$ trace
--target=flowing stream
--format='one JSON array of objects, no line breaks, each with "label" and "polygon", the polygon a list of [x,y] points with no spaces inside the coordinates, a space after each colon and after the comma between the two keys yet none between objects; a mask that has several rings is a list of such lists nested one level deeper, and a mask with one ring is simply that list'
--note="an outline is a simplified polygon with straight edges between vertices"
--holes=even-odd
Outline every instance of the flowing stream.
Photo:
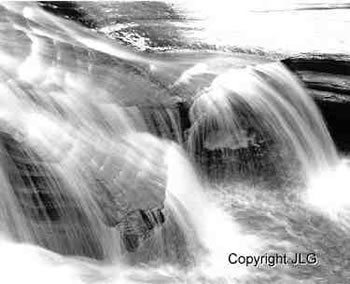
[{"label": "flowing stream", "polygon": [[[346,158],[340,157],[319,111],[300,81],[280,63],[264,62],[248,65],[249,57],[219,53],[167,55],[158,56],[134,51],[105,38],[104,36],[46,12],[34,3],[5,3],[0,6],[0,245],[0,283],[274,283],[317,283],[322,279],[335,283],[346,283],[350,276],[349,208],[350,198],[347,192],[349,171]],[[267,253],[291,253],[315,252],[319,259],[318,265],[290,266],[251,266],[230,264],[228,255],[263,255]]]}]

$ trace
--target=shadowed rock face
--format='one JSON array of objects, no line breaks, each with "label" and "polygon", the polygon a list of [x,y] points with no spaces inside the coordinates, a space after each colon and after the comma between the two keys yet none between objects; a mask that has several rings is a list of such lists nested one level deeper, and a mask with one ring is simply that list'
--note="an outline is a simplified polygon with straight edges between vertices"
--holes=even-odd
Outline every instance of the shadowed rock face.
[{"label": "shadowed rock face", "polygon": [[146,211],[142,210],[132,212],[125,217],[122,221],[119,226],[121,233],[121,238],[127,251],[129,252],[133,252],[137,251],[139,247],[143,242],[149,238],[155,228],[161,226],[165,221],[164,215],[160,208],[155,210],[150,210]]},{"label": "shadowed rock face", "polygon": [[[0,143],[2,148],[1,157],[7,161],[7,172],[10,186],[22,212],[17,212],[19,216],[23,215],[27,219],[26,223],[29,228],[34,242],[51,250],[64,254],[86,256],[99,259],[103,258],[103,253],[86,215],[80,209],[73,196],[68,193],[63,191],[64,183],[55,173],[52,169],[52,164],[48,161],[43,160],[33,149],[24,142],[20,142],[14,138],[12,134],[0,132]],[[24,241],[20,236],[18,241]]]},{"label": "shadowed rock face", "polygon": [[56,15],[59,16],[79,22],[84,25],[90,28],[92,28],[96,27],[95,21],[89,20],[89,16],[88,13],[83,10],[77,3],[70,1],[49,1],[47,2],[41,1],[37,3],[43,8],[43,9]]},{"label": "shadowed rock face", "polygon": [[306,54],[297,57],[293,57],[282,60],[283,63],[298,75],[308,89],[310,94],[315,100],[321,111],[324,117],[330,132],[336,144],[341,151],[350,152],[350,133],[348,127],[350,123],[350,57],[344,55],[310,54]]},{"label": "shadowed rock face", "polygon": [[[25,142],[15,138],[13,133],[2,131],[0,135],[0,148],[1,158],[6,161],[6,170],[8,180],[14,195],[14,202],[18,202],[20,210],[17,214],[24,217],[30,229],[33,233],[33,242],[63,254],[87,256],[98,259],[104,259],[105,255],[99,243],[99,238],[94,229],[94,224],[89,219],[86,209],[93,209],[81,207],[73,192],[67,191],[67,185],[60,175],[56,171],[52,161],[47,160],[36,153],[36,150]],[[107,169],[97,171],[95,184],[90,188],[94,199],[101,212],[101,221],[107,226],[119,231],[123,248],[129,252],[135,252],[146,241],[151,237],[155,229],[160,227],[165,221],[165,217],[163,213],[165,188],[165,174],[161,165],[156,170],[152,169],[158,165],[151,165],[161,159],[163,155],[152,152],[153,161],[149,158],[143,157],[142,153],[131,147],[125,147],[124,152],[129,151],[129,161],[112,161],[107,157],[105,162],[97,166]],[[133,158],[137,159],[139,167],[134,164]],[[143,163],[149,163],[148,167]],[[20,242],[24,240],[19,237]],[[110,183],[113,178],[114,182]]]}]

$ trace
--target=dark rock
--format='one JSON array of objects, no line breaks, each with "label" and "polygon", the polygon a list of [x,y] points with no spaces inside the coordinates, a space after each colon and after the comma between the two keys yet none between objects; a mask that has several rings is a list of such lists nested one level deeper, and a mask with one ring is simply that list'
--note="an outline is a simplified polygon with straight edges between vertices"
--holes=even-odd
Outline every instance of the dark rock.
[{"label": "dark rock", "polygon": [[[17,141],[7,133],[1,133],[0,137],[4,148],[8,155],[9,162],[12,161],[13,169],[9,171],[9,176],[10,182],[13,186],[15,194],[22,208],[25,215],[32,218],[37,221],[52,222],[58,221],[62,216],[61,208],[57,201],[63,197],[54,195],[60,195],[60,191],[56,189],[52,190],[53,185],[58,183],[56,182],[52,182],[56,179],[51,175],[50,171],[45,168],[45,165],[41,159],[28,147]],[[9,168],[11,169],[11,164]]]},{"label": "dark rock", "polygon": [[[104,259],[104,253],[87,217],[75,201],[74,197],[66,190],[64,190],[65,184],[51,168],[50,162],[44,160],[30,146],[16,138],[11,134],[1,130],[0,135],[0,144],[2,157],[6,162],[6,169],[10,186],[13,192],[12,193],[22,212],[14,212],[19,216],[24,216],[27,220],[26,224],[32,233],[33,241],[40,245],[49,249],[63,254],[85,256],[100,259]],[[28,240],[18,237],[19,242]],[[13,227],[14,232],[18,229]],[[16,208],[11,208],[11,210],[16,210]]]},{"label": "dark rock", "polygon": [[298,56],[285,59],[281,61],[296,74],[302,80],[321,111],[331,134],[336,144],[340,151],[350,152],[350,136],[348,128],[350,124],[350,57],[346,55],[310,54],[305,54]]},{"label": "dark rock", "polygon": [[45,10],[57,16],[63,17],[69,19],[79,22],[85,26],[89,28],[94,28],[96,27],[96,23],[91,19],[89,19],[88,15],[76,2],[68,1],[41,1],[37,3]]},{"label": "dark rock", "polygon": [[164,215],[160,209],[156,209],[154,210],[146,210],[148,211],[141,210],[129,213],[122,221],[118,226],[121,233],[121,237],[125,248],[128,252],[135,252],[147,239],[151,237],[153,230],[163,224],[165,221]]}]

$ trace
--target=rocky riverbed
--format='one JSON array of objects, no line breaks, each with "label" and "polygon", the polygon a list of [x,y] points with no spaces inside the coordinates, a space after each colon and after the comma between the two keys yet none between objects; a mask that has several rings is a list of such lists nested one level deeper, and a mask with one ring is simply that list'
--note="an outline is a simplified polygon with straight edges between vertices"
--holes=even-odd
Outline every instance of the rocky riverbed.
[{"label": "rocky riverbed", "polygon": [[[39,4],[46,10],[60,16],[80,23],[88,28],[93,29],[122,44],[167,60],[173,60],[180,67],[175,70],[166,70],[167,77],[165,85],[179,77],[184,70],[201,62],[209,62],[216,66],[221,65],[223,70],[232,67],[242,67],[270,61],[280,60],[294,72],[303,81],[322,112],[332,135],[339,149],[346,152],[350,150],[350,133],[347,128],[350,122],[350,72],[350,56],[345,54],[343,46],[348,40],[347,35],[336,28],[342,26],[343,14],[349,7],[337,0],[330,3],[326,1],[302,5],[291,1],[287,6],[255,7],[251,7],[256,17],[270,13],[268,17],[273,17],[277,14],[295,14],[295,17],[311,19],[310,26],[315,26],[321,17],[338,32],[332,33],[332,38],[327,38],[329,31],[320,29],[314,30],[313,37],[320,37],[325,44],[315,47],[311,46],[314,38],[307,38],[310,42],[310,50],[296,46],[293,51],[285,49],[289,44],[289,40],[283,32],[285,42],[281,41],[279,47],[271,48],[267,41],[261,46],[247,45],[244,40],[237,39],[234,44],[220,41],[216,42],[203,36],[207,28],[201,14],[190,11],[184,3],[177,3],[157,1],[117,2],[96,3],[90,2],[43,2]],[[180,103],[175,103],[174,108],[179,107],[184,127],[188,126],[186,110],[191,102],[188,95],[180,94]],[[299,30],[300,36],[294,33],[289,35],[290,39],[303,41],[304,32]],[[294,23],[295,33],[298,28],[298,23]],[[195,81],[203,86],[207,83]],[[348,24],[344,20],[343,29]],[[187,86],[187,93],[192,86]],[[191,95],[196,90],[190,90]],[[266,35],[272,31],[265,31]],[[334,20],[338,14],[338,20]]]}]

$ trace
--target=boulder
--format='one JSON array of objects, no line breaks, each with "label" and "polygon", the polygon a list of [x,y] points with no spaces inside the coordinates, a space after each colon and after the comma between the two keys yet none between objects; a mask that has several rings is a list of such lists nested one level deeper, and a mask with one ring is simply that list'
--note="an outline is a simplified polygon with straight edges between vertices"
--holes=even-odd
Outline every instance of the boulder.
[{"label": "boulder", "polygon": [[348,128],[350,121],[350,56],[346,55],[314,54],[304,54],[297,56],[283,59],[282,62],[295,73],[303,81],[309,92],[316,102],[322,113],[331,134],[336,144],[340,151],[347,152],[350,150],[350,134]]}]

